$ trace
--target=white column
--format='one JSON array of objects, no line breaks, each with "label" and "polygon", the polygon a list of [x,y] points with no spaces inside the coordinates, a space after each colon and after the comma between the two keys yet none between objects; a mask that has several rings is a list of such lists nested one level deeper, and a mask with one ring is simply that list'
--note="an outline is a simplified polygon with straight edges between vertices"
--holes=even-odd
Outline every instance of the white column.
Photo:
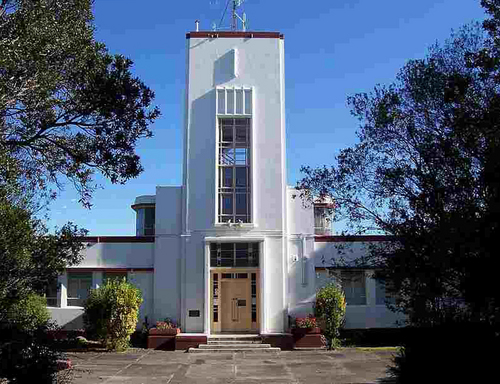
[{"label": "white column", "polygon": [[58,290],[57,303],[59,307],[63,308],[67,307],[67,293],[68,279],[68,275],[66,272],[59,276],[58,277]]}]

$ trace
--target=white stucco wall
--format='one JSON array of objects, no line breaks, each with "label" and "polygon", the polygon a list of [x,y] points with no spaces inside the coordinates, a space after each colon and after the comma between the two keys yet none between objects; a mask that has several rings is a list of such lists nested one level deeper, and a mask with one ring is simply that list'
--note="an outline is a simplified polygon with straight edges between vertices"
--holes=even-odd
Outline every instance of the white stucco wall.
[{"label": "white stucco wall", "polygon": [[[376,282],[371,276],[374,270],[365,269],[366,305],[347,305],[346,310],[346,322],[345,327],[354,329],[369,328],[379,328],[392,327],[396,326],[396,321],[402,321],[406,318],[403,315],[390,311],[385,304],[376,305]],[[384,243],[378,242],[315,242],[313,257],[316,269],[316,290],[333,280],[328,277],[328,271],[322,268],[332,267],[332,261],[338,261],[342,258],[349,262],[366,255],[370,246],[378,246]]]},{"label": "white stucco wall", "polygon": [[314,211],[312,205],[305,205],[299,195],[299,193],[295,188],[288,186],[287,189],[287,198],[288,220],[288,234],[291,236],[295,234],[299,234],[314,235]]},{"label": "white stucco wall", "polygon": [[100,243],[86,243],[86,246],[82,253],[84,260],[76,267],[81,268],[103,267],[116,268],[149,268],[153,267],[154,261],[154,243],[111,243],[104,242]]},{"label": "white stucco wall", "polygon": [[[244,241],[260,242],[262,246],[260,263],[261,281],[261,333],[283,332],[287,311],[286,291],[287,287],[287,216],[285,144],[284,85],[284,63],[283,40],[278,38],[189,38],[187,44],[187,66],[184,182],[185,186],[183,218],[183,236],[180,242],[181,258],[180,262],[181,316],[184,332],[206,332],[208,328],[208,302],[207,277],[210,266],[207,260],[207,238],[214,238],[221,242]],[[252,89],[253,96],[251,149],[252,197],[252,224],[239,229],[216,225],[217,161],[217,134],[216,87],[243,87]],[[189,310],[200,310],[201,317],[188,317]],[[233,61],[236,53],[237,68],[231,67]]]},{"label": "white stucco wall", "polygon": [[158,186],[156,189],[156,197],[155,234],[156,236],[169,235],[180,235],[182,231],[182,200],[183,188],[180,186]]},{"label": "white stucco wall", "polygon": [[[286,184],[285,159],[284,80],[281,75],[284,69],[283,40],[278,38],[190,38],[188,42],[188,78],[187,91],[185,175],[188,230],[205,230],[214,227],[216,216],[215,207],[216,185],[216,122],[215,87],[222,86],[253,87],[253,97],[254,103],[252,119],[252,171],[254,176],[252,191],[254,221],[261,230],[282,230],[285,225],[285,208]],[[224,64],[224,56],[235,48],[237,52],[237,77],[221,76],[219,72]]]},{"label": "white stucco wall", "polygon": [[[67,307],[67,272],[59,277],[60,286],[58,296],[59,307],[48,307],[52,319],[59,325],[69,330],[80,329],[84,328],[83,319],[84,307]],[[127,273],[127,280],[141,290],[143,301],[140,308],[139,317],[137,328],[140,329],[146,315],[150,321],[153,317],[153,303],[154,305],[153,289],[154,273],[147,271],[131,271]],[[103,271],[94,271],[92,274],[92,287],[95,289],[102,285]]]}]

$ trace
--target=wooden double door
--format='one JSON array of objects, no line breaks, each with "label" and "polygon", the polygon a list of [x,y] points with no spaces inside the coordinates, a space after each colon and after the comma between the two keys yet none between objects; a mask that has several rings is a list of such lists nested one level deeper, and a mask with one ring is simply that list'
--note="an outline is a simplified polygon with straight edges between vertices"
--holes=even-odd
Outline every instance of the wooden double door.
[{"label": "wooden double door", "polygon": [[258,275],[258,270],[227,270],[223,271],[212,272],[212,305],[212,332],[217,333],[250,333],[258,331],[258,302],[257,297]]}]

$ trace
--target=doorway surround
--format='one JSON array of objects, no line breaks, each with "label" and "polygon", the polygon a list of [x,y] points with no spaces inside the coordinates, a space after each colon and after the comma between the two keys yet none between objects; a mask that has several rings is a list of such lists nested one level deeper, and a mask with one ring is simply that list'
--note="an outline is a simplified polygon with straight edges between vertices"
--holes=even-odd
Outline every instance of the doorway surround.
[{"label": "doorway surround", "polygon": [[[257,289],[258,317],[259,333],[266,329],[266,301],[264,293],[266,284],[265,273],[265,262],[266,258],[265,249],[265,237],[245,237],[241,236],[235,237],[224,237],[205,237],[205,262],[204,285],[205,289],[204,318],[204,332],[207,336],[213,334],[211,327],[212,321],[211,311],[213,306],[211,296],[212,289],[211,282],[211,270],[223,270],[226,272],[232,269],[227,267],[221,268],[216,267],[212,269],[210,265],[210,243],[258,243],[259,247],[259,264],[258,268],[248,268],[248,272],[251,273],[251,270],[257,270],[259,276]],[[235,267],[233,269],[241,272],[242,268]]]}]

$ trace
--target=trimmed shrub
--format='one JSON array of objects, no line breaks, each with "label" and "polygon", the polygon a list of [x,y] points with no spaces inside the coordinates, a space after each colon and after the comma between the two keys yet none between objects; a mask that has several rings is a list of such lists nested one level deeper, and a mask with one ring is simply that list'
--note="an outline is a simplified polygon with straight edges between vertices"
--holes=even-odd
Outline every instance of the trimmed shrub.
[{"label": "trimmed shrub", "polygon": [[118,280],[112,279],[98,289],[92,290],[85,304],[83,318],[88,337],[90,338],[94,337],[103,342],[107,349],[121,351],[126,350],[129,345],[130,337],[136,329],[139,313],[139,308],[143,300],[140,290],[133,285],[127,282],[126,279]]},{"label": "trimmed shrub", "polygon": [[7,312],[6,321],[8,328],[14,328],[20,331],[27,332],[32,332],[39,328],[47,325],[51,317],[50,313],[46,307],[47,305],[46,299],[36,294],[33,293],[28,295],[11,306],[10,307]]},{"label": "trimmed shrub", "polygon": [[327,340],[329,349],[340,347],[340,329],[344,324],[345,320],[346,304],[345,295],[341,287],[335,283],[331,282],[324,287],[318,290],[314,307],[315,316],[323,321],[324,326],[322,330],[324,335]]}]

